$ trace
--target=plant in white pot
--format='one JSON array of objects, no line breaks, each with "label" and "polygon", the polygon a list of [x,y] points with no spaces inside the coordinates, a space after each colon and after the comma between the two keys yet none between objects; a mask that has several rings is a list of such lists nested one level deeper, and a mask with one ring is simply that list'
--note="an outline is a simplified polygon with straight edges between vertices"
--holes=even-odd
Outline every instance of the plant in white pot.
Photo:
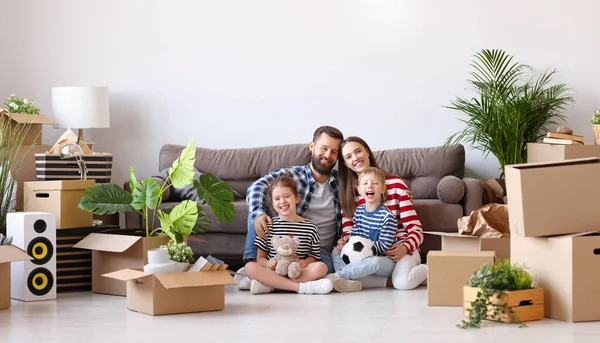
[{"label": "plant in white pot", "polygon": [[193,262],[194,256],[191,248],[184,242],[177,243],[171,239],[166,246],[164,245],[160,247],[168,250],[170,260],[176,264],[175,272],[181,272],[186,271],[189,266],[189,264]]}]

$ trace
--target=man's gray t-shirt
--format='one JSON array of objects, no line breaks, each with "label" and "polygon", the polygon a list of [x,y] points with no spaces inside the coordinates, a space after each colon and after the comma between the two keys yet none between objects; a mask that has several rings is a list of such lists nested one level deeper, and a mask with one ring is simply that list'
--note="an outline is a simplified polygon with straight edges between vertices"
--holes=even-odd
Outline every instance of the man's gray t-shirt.
[{"label": "man's gray t-shirt", "polygon": [[322,183],[315,182],[315,190],[310,201],[309,207],[306,213],[306,217],[312,220],[319,230],[321,245],[321,251],[330,254],[334,245],[337,232],[336,213],[332,194],[328,183],[320,184]]}]

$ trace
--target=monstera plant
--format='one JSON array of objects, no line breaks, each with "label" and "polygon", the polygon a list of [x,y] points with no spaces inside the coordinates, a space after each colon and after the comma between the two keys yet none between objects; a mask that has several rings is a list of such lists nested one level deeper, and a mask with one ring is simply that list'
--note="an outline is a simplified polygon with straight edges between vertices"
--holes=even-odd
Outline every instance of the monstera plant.
[{"label": "monstera plant", "polygon": [[[192,233],[205,232],[210,224],[210,219],[204,212],[199,203],[191,200],[185,200],[171,208],[160,209],[163,194],[169,187],[182,188],[192,184],[200,200],[208,205],[211,211],[219,221],[232,223],[234,214],[234,195],[229,185],[216,176],[209,173],[204,173],[195,181],[194,176],[195,150],[194,140],[192,140],[173,163],[168,172],[168,176],[162,186],[150,176],[138,182],[132,166],[130,167],[129,184],[131,193],[120,186],[115,184],[99,184],[85,190],[84,195],[79,201],[78,208],[99,215],[131,212],[135,211],[141,215],[145,223],[146,236],[150,237],[157,233],[168,235],[173,241],[178,243],[183,242],[183,237]],[[161,227],[150,231],[150,223],[154,223],[157,216]]]}]

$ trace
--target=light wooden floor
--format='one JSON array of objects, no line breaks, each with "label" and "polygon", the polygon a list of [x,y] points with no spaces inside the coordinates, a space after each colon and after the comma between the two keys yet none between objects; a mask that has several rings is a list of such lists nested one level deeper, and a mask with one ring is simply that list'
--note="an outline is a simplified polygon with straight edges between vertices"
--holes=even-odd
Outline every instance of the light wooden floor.
[{"label": "light wooden floor", "polygon": [[530,323],[528,328],[519,328],[515,325],[487,322],[484,328],[465,330],[455,327],[461,321],[461,307],[428,307],[426,287],[410,291],[399,291],[391,289],[367,290],[357,293],[318,295],[303,295],[280,293],[253,296],[228,285],[226,295],[226,307],[224,311],[181,315],[159,316],[155,317],[130,311],[125,308],[125,298],[88,293],[60,294],[56,301],[25,303],[13,300],[11,309],[0,311],[0,342],[116,343],[137,341],[174,343],[185,342],[317,342],[498,342],[598,342],[600,338],[600,322],[571,324],[548,319]]}]

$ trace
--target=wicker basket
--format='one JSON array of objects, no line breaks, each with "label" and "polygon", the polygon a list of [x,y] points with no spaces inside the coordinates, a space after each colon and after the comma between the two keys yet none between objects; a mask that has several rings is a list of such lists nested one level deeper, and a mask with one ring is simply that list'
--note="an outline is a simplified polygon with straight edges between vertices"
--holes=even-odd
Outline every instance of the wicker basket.
[{"label": "wicker basket", "polygon": [[600,145],[600,125],[592,125],[593,137],[595,146],[596,145]]}]

